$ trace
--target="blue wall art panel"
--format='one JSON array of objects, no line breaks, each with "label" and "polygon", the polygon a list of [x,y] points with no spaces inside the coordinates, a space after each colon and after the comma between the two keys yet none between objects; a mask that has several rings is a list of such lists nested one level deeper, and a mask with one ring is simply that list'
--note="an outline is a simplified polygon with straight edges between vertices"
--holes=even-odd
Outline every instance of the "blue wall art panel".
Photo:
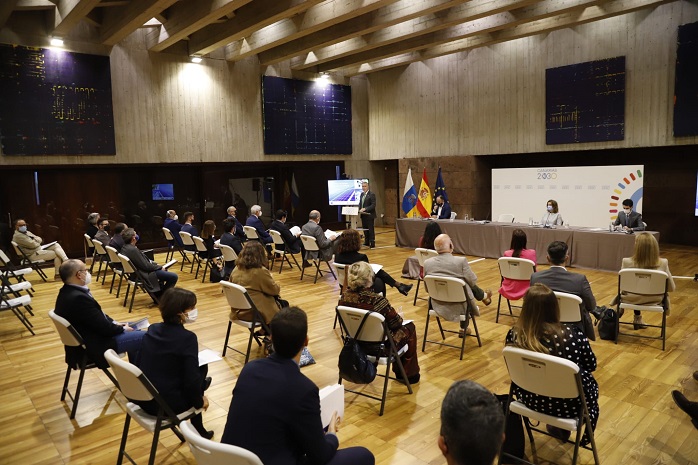
[{"label": "blue wall art panel", "polygon": [[675,137],[690,136],[698,136],[698,22],[678,27],[678,38],[675,85],[674,114],[674,126],[673,131]]}]

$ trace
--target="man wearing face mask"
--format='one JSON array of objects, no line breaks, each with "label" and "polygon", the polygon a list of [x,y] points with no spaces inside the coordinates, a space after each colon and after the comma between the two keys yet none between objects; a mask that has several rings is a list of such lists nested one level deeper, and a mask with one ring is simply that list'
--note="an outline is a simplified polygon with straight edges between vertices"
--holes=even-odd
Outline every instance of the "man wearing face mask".
[{"label": "man wearing face mask", "polygon": [[[128,352],[129,361],[134,363],[138,362],[141,341],[145,333],[141,331],[135,331],[125,323],[120,323],[115,321],[102,311],[101,307],[91,294],[88,287],[91,281],[91,276],[83,262],[79,260],[71,259],[64,262],[60,267],[60,277],[65,285],[60,289],[55,306],[55,313],[69,321],[75,328],[84,340],[89,359],[97,364],[101,368],[108,368],[108,364],[104,358],[104,352],[108,349],[112,349],[119,353]],[[66,359],[72,364],[81,360],[83,350],[79,347],[72,347],[66,346]]]},{"label": "man wearing face mask", "polygon": [[111,238],[109,235],[110,227],[109,221],[105,219],[101,219],[98,223],[98,230],[95,235],[94,240],[101,242],[105,246],[109,245]]},{"label": "man wearing face mask", "polygon": [[165,228],[169,229],[173,236],[176,244],[181,247],[183,245],[181,237],[179,233],[182,229],[182,227],[178,221],[178,216],[175,210],[168,210],[166,213],[166,218],[163,225]]},{"label": "man wearing face mask", "polygon": [[146,290],[156,303],[163,292],[172,287],[177,283],[178,275],[172,272],[167,271],[155,262],[150,260],[143,252],[136,247],[136,234],[134,229],[130,228],[122,232],[122,237],[125,243],[121,250],[121,254],[129,258],[132,264],[142,281]]},{"label": "man wearing face mask", "polygon": [[640,231],[644,231],[645,227],[640,213],[633,211],[633,201],[630,199],[625,199],[622,203],[623,207],[623,211],[619,212],[613,226],[621,226],[623,230],[627,232]]},{"label": "man wearing face mask", "polygon": [[61,246],[56,242],[47,246],[42,246],[43,239],[28,231],[26,221],[22,219],[15,220],[15,231],[12,239],[21,249],[31,261],[43,260],[47,261],[53,259],[55,268],[55,277],[59,276],[59,266],[68,259],[68,258]]},{"label": "man wearing face mask", "polygon": [[262,215],[262,208],[258,205],[253,205],[250,210],[251,214],[246,221],[246,225],[249,226],[254,227],[260,240],[261,240],[263,244],[270,244],[274,241],[271,236],[267,231],[266,228],[260,218]]}]

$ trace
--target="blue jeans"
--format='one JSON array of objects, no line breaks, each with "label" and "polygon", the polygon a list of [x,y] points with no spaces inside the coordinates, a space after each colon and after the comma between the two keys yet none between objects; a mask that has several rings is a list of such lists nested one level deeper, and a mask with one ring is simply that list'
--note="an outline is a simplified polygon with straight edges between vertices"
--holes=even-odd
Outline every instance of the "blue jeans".
[{"label": "blue jeans", "polygon": [[117,346],[115,351],[118,353],[128,353],[129,362],[135,365],[137,365],[139,361],[139,357],[142,339],[145,335],[145,331],[124,331],[124,332],[114,337]]},{"label": "blue jeans", "polygon": [[161,285],[161,292],[163,292],[171,287],[174,287],[178,280],[178,274],[171,272],[161,269],[161,270],[154,271]]}]

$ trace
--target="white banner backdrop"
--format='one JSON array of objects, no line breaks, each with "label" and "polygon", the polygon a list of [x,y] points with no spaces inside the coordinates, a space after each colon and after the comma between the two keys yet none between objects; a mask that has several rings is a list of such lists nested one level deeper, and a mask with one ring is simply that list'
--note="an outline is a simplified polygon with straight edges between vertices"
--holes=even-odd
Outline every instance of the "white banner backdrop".
[{"label": "white banner backdrop", "polygon": [[618,211],[622,209],[622,201],[627,198],[633,199],[635,211],[642,212],[644,165],[623,165],[617,166],[559,167],[492,169],[492,220],[496,222],[500,214],[509,213],[515,215],[515,222],[528,223],[530,218],[539,223],[546,212],[547,201],[552,198],[558,202],[559,211],[567,225],[595,227],[607,227],[610,222],[616,219]]}]

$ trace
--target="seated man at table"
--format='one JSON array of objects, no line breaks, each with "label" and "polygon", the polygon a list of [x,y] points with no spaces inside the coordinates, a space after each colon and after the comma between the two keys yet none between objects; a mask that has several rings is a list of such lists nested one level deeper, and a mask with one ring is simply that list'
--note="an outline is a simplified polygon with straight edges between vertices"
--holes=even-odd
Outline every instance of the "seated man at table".
[{"label": "seated man at table", "polygon": [[568,250],[568,246],[565,242],[559,241],[554,241],[548,246],[547,255],[547,259],[551,266],[548,270],[540,271],[533,273],[530,280],[531,287],[538,282],[544,284],[554,291],[574,294],[582,299],[581,311],[582,315],[582,320],[577,325],[590,340],[595,340],[595,336],[589,313],[596,309],[596,301],[587,278],[582,274],[568,272],[564,265],[569,259]]},{"label": "seated man at table", "polygon": [[448,202],[445,202],[442,195],[438,195],[435,200],[431,217],[435,219],[450,219],[451,215],[451,208]]},{"label": "seated man at table", "polygon": [[631,232],[636,231],[644,231],[645,229],[641,214],[633,210],[633,201],[630,199],[626,199],[622,202],[623,210],[619,212],[613,226],[621,226],[623,230]]}]

